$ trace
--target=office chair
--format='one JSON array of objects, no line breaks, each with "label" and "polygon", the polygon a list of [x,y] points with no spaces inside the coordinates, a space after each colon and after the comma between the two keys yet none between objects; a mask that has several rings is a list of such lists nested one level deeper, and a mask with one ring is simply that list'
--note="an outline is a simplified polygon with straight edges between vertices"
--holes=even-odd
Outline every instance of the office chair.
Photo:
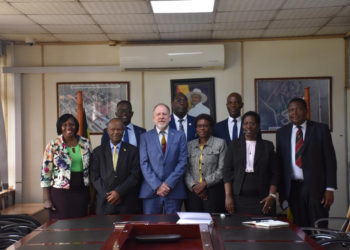
[{"label": "office chair", "polygon": [[[314,223],[314,227],[306,227],[300,228],[306,232],[310,232],[309,236],[315,240],[322,246],[325,246],[333,244],[339,244],[344,247],[350,247],[350,205],[346,217],[336,217],[322,218],[318,220]],[[319,223],[331,222],[333,221],[339,221],[343,222],[339,229],[335,229],[321,228]]]}]

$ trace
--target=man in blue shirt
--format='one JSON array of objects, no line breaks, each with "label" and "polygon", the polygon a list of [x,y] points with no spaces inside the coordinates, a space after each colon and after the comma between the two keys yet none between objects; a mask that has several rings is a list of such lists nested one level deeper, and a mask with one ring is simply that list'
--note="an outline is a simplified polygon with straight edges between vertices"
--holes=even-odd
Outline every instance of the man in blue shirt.
[{"label": "man in blue shirt", "polygon": [[[123,136],[122,141],[129,143],[137,147],[139,146],[140,139],[140,135],[146,131],[145,129],[137,126],[131,123],[131,119],[133,115],[132,106],[130,102],[126,100],[121,100],[117,105],[117,110],[115,113],[116,117],[121,119],[122,120],[125,127],[124,133]],[[106,129],[103,130],[103,135],[101,139],[101,144],[103,144],[109,141],[109,137]]]}]

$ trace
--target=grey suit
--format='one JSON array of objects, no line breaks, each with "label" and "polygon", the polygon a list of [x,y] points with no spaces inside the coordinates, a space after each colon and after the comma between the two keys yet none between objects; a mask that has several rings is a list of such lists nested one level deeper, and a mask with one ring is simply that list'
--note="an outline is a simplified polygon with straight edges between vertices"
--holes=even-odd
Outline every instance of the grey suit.
[{"label": "grey suit", "polygon": [[211,136],[205,145],[204,144],[201,169],[203,181],[205,181],[207,185],[208,200],[201,200],[192,190],[193,185],[200,180],[199,163],[201,152],[199,145],[199,139],[196,139],[189,142],[187,146],[188,150],[188,165],[185,177],[185,182],[188,189],[188,198],[185,203],[187,211],[200,212],[225,212],[224,203],[224,198],[223,173],[224,161],[227,147],[225,140]]}]

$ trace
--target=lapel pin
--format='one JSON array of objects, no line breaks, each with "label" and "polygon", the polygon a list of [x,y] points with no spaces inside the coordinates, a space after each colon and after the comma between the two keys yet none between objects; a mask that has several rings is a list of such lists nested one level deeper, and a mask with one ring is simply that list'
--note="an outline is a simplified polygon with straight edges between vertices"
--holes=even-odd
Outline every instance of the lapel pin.
[{"label": "lapel pin", "polygon": [[123,148],[123,151],[126,152],[126,150],[127,149]]},{"label": "lapel pin", "polygon": [[189,123],[189,127],[190,126],[193,124]]}]

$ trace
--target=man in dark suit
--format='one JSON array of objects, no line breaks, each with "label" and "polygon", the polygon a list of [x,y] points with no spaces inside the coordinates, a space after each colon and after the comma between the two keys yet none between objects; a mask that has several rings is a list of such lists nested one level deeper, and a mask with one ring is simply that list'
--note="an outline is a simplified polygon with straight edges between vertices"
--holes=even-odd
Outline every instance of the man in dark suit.
[{"label": "man in dark suit", "polygon": [[172,214],[181,210],[182,200],[186,198],[186,191],[183,178],[186,170],[187,162],[187,151],[185,133],[169,128],[170,116],[170,108],[166,105],[161,103],[156,105],[153,111],[153,121],[155,124],[155,128],[141,135],[140,150],[140,164],[144,179],[142,183],[139,196],[143,201],[143,210],[145,214],[160,214],[164,212],[166,214]]},{"label": "man in dark suit", "polygon": [[[122,140],[123,141],[131,144],[137,147],[139,146],[140,140],[140,135],[146,131],[145,129],[137,126],[131,123],[131,119],[133,115],[132,106],[130,102],[126,100],[121,100],[117,105],[117,110],[115,113],[116,117],[119,118],[123,121],[125,128],[124,134]],[[103,130],[103,135],[101,139],[101,145],[109,141],[109,137],[106,129]]]},{"label": "man in dark suit", "polygon": [[195,117],[193,117],[187,114],[188,110],[188,100],[186,96],[182,93],[178,91],[173,98],[171,105],[173,114],[171,116],[171,120],[169,124],[169,127],[175,129],[179,131],[183,131],[188,141],[195,139],[196,132],[195,127]]},{"label": "man in dark suit", "polygon": [[242,98],[240,94],[236,93],[232,93],[228,95],[227,100],[226,106],[229,114],[228,118],[222,121],[217,123],[214,128],[213,133],[214,136],[224,139],[228,145],[232,140],[239,138],[243,135],[243,130],[241,127],[241,110],[243,106]]},{"label": "man in dark suit", "polygon": [[99,146],[93,151],[90,168],[90,174],[92,183],[97,192],[96,195],[96,213],[100,215],[111,214],[129,214],[142,212],[141,206],[141,202],[138,198],[139,184],[141,175],[140,170],[138,149],[132,145],[121,141],[123,135],[124,129],[123,121],[118,118],[112,118],[107,125],[107,130],[110,140],[106,143]]},{"label": "man in dark suit", "polygon": [[278,157],[282,166],[282,178],[279,191],[281,204],[288,202],[296,225],[305,227],[312,226],[317,219],[324,217],[328,217],[330,207],[334,200],[334,191],[337,187],[336,172],[337,165],[335,153],[330,132],[328,126],[324,124],[307,120],[307,107],[305,101],[300,98],[293,98],[288,105],[288,113],[291,123],[277,130],[276,137],[276,149]]}]

